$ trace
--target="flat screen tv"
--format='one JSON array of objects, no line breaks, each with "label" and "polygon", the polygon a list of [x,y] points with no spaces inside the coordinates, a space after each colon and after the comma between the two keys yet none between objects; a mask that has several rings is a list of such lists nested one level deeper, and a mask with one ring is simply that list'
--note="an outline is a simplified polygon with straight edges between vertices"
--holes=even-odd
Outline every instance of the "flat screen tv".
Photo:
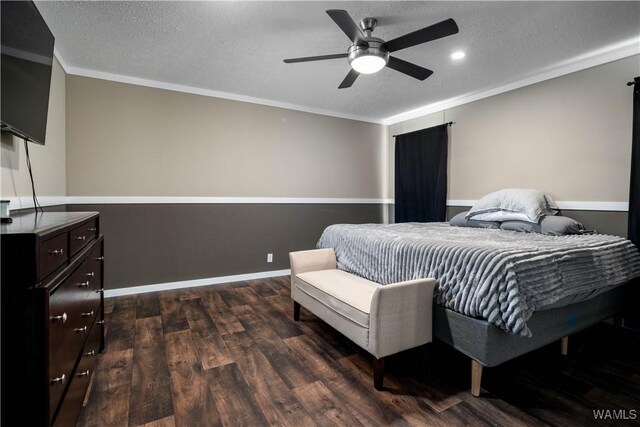
[{"label": "flat screen tv", "polygon": [[47,120],[49,94],[53,59],[54,37],[33,2],[29,1],[1,1],[1,129],[33,142],[44,144]]}]

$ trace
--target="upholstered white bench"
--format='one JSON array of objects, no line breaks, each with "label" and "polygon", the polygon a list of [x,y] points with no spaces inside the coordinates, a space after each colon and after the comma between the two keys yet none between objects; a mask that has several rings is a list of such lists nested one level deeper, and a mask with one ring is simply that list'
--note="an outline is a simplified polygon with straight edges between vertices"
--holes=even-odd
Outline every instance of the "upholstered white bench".
[{"label": "upholstered white bench", "polygon": [[291,295],[294,302],[294,320],[299,320],[301,306],[303,306],[374,356],[374,387],[380,391],[383,385],[384,369],[384,357],[431,342],[432,338],[432,301],[435,279],[428,278],[395,283],[384,286],[337,269],[336,257],[333,249],[319,249],[290,253],[291,273]]}]

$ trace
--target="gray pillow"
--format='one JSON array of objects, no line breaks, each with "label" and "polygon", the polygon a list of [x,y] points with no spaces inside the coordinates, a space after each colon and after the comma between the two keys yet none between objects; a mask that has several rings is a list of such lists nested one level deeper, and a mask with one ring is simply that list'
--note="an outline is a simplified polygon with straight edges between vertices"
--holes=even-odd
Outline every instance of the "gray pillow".
[{"label": "gray pillow", "polygon": [[560,235],[579,234],[592,233],[592,230],[585,230],[584,226],[579,222],[571,218],[563,216],[546,216],[538,223],[533,223],[525,221],[508,221],[502,222],[500,228],[504,230],[532,233],[539,233],[549,235]]},{"label": "gray pillow", "polygon": [[448,223],[452,226],[464,227],[485,228],[489,228],[496,229],[500,228],[500,222],[489,221],[467,220],[465,217],[469,211],[465,211],[458,214],[453,217]]},{"label": "gray pillow", "polygon": [[501,223],[500,228],[504,230],[508,230],[513,231],[529,233],[541,233],[541,225],[538,223],[534,223],[527,221],[505,221]]},{"label": "gray pillow", "polygon": [[550,197],[539,191],[531,189],[504,189],[488,194],[477,201],[466,216],[467,219],[497,220],[502,221],[517,220],[538,223],[540,219],[546,215],[553,215],[557,213],[557,207]]},{"label": "gray pillow", "polygon": [[543,219],[541,223],[541,233],[549,235],[558,235],[577,234],[592,233],[594,230],[585,230],[583,224],[571,218],[563,216],[548,216]]}]

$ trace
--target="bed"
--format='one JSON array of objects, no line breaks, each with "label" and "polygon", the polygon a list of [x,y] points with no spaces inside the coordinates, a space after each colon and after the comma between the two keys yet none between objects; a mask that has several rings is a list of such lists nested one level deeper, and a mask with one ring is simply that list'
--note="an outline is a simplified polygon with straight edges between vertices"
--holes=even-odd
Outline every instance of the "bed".
[{"label": "bed", "polygon": [[446,223],[405,223],[401,224],[338,224],[327,227],[318,241],[317,248],[334,248],[338,262],[338,268],[381,284],[386,284],[425,277],[434,277],[438,282],[434,298],[434,336],[472,358],[472,394],[479,395],[482,367],[491,367],[558,340],[566,340],[569,335],[610,317],[622,310],[626,287],[640,277],[640,254],[631,242],[621,237],[595,234],[557,236],[482,228],[454,227]]}]

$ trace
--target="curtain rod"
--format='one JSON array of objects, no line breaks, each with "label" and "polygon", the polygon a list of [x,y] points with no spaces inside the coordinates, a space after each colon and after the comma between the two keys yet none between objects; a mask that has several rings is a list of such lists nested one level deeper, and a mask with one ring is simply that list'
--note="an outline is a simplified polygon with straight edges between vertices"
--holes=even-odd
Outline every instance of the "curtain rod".
[{"label": "curtain rod", "polygon": [[627,86],[629,86],[633,85],[637,83],[640,83],[640,77],[636,77],[635,76],[634,81],[630,82],[627,82]]},{"label": "curtain rod", "polygon": [[[452,121],[445,123],[442,125],[449,126],[450,126],[454,124],[454,122]],[[392,136],[392,137],[396,137],[401,135],[405,135],[403,134],[395,134],[393,135]],[[413,131],[411,132],[406,132],[409,133],[415,132]]]}]

